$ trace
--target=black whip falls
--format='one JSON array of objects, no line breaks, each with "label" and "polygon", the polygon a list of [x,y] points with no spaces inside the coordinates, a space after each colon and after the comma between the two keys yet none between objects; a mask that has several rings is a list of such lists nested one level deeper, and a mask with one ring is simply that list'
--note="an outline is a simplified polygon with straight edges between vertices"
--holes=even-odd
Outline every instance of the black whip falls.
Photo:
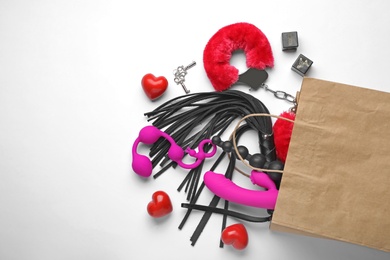
[{"label": "black whip falls", "polygon": [[[194,150],[203,139],[210,139],[214,136],[221,136],[234,120],[241,118],[249,114],[260,113],[270,114],[266,106],[252,95],[236,90],[230,89],[222,92],[206,92],[189,94],[177,97],[166,102],[155,109],[144,114],[148,121],[171,136],[177,144],[183,148],[189,147]],[[188,203],[183,203],[182,207],[187,209],[187,213],[180,224],[179,229],[183,227],[193,209],[206,211],[190,240],[194,246],[196,242],[212,213],[224,214],[222,229],[226,227],[226,217],[230,216],[253,222],[262,222],[269,221],[271,217],[255,217],[228,210],[228,200],[223,209],[216,208],[220,198],[215,195],[208,206],[198,205],[196,203],[205,185],[201,180],[203,162],[198,167],[190,170],[179,187],[179,191],[185,188]],[[245,120],[245,124],[241,125],[236,133],[236,139],[248,130],[255,130],[258,134],[260,153],[270,162],[276,160],[276,153],[273,139],[272,122],[270,117],[250,117]],[[159,165],[163,168],[153,176],[155,179],[171,167],[175,167],[176,163],[170,160],[167,155],[170,144],[165,138],[160,138],[155,144],[151,146],[149,155],[152,160],[153,168]],[[230,162],[225,174],[226,177],[232,179],[236,159],[233,153],[230,157]],[[215,169],[227,153],[223,152],[214,163],[211,170]],[[220,248],[224,243],[220,242]]]}]

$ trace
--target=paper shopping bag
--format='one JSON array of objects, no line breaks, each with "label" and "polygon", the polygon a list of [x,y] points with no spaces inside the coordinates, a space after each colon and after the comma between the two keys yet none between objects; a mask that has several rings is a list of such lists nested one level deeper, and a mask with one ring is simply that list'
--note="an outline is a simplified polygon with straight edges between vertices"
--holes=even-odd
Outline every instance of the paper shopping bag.
[{"label": "paper shopping bag", "polygon": [[390,252],[390,93],[311,78],[304,78],[300,91],[297,112],[277,201],[270,228],[273,230],[290,232],[339,240]]}]

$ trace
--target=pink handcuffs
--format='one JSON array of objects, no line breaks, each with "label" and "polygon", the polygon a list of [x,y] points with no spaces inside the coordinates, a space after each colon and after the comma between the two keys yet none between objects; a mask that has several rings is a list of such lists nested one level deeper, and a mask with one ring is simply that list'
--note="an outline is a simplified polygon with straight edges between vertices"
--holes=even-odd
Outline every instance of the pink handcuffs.
[{"label": "pink handcuffs", "polygon": [[[137,153],[137,148],[140,142],[149,145],[155,143],[161,137],[167,139],[170,143],[170,147],[168,152],[168,156],[171,160],[175,162],[181,167],[187,169],[192,169],[198,167],[205,158],[209,158],[215,155],[217,148],[215,144],[209,139],[202,140],[199,144],[198,148],[198,152],[188,147],[184,150],[176,143],[170,135],[160,130],[154,126],[146,126],[140,130],[139,135],[134,142],[132,149],[132,167],[135,173],[143,177],[148,177],[151,175],[153,166],[151,160],[147,156],[141,155]],[[192,157],[197,159],[194,163],[190,164],[185,164],[182,160],[185,154],[185,152]],[[213,149],[209,152],[204,152],[203,148],[207,144],[212,145]]]}]

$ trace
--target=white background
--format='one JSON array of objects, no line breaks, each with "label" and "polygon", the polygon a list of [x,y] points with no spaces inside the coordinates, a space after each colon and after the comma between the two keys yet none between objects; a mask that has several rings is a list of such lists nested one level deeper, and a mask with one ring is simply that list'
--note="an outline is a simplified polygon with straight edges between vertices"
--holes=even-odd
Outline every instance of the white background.
[{"label": "white background", "polygon": [[[189,239],[202,214],[194,212],[182,231],[177,228],[186,211],[179,206],[185,199],[186,193],[176,191],[185,173],[174,169],[157,179],[141,180],[131,169],[131,146],[140,129],[148,123],[143,114],[174,97],[185,94],[183,90],[173,82],[172,72],[177,66],[196,61],[197,65],[188,72],[185,83],[191,92],[214,91],[203,69],[202,55],[206,43],[215,32],[224,26],[237,22],[249,22],[261,29],[269,39],[275,58],[275,66],[269,72],[267,83],[271,88],[294,94],[299,90],[302,78],[290,69],[298,54],[302,53],[314,62],[307,76],[380,90],[390,91],[389,63],[390,57],[389,13],[390,2],[385,0],[357,1],[350,0],[306,1],[301,0],[287,1],[120,1],[0,0],[0,259],[111,259],[325,259],[389,259],[390,255],[380,251],[346,243],[269,231],[268,224],[245,223],[250,239],[248,247],[240,252],[231,247],[219,248],[220,215],[213,215],[195,246],[191,246]],[[164,190],[170,195],[174,209],[167,218],[154,220],[146,213],[146,206],[155,190]],[[168,91],[160,98],[152,103],[143,92],[140,82],[145,73],[166,77],[169,82]],[[272,95],[262,89],[251,93],[264,102],[272,114],[279,114],[289,108],[289,103],[274,99]],[[281,48],[281,32],[298,31],[300,45],[296,53],[284,53]],[[244,54],[234,54],[231,62],[243,73],[246,69]],[[205,192],[204,202],[210,202],[211,194]],[[229,217],[229,224],[238,221]],[[247,87],[237,87],[248,92]]]}]

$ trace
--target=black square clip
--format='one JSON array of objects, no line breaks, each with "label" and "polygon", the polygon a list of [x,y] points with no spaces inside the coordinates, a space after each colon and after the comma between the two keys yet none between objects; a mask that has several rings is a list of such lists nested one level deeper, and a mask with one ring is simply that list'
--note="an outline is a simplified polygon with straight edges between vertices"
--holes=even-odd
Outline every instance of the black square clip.
[{"label": "black square clip", "polygon": [[299,46],[298,41],[298,34],[295,30],[294,32],[286,32],[282,33],[282,43],[283,51],[296,51],[297,47]]},{"label": "black square clip", "polygon": [[313,63],[313,61],[312,61],[306,57],[304,55],[300,54],[292,66],[292,68],[291,69],[300,75],[303,76],[305,75]]}]

